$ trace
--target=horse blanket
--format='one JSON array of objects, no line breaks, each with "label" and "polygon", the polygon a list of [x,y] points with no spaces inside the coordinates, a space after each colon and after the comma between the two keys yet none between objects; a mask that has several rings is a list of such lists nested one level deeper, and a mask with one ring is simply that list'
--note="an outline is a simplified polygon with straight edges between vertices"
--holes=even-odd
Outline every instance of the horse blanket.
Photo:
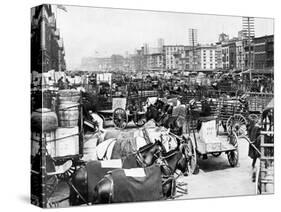
[{"label": "horse blanket", "polygon": [[113,147],[112,152],[111,159],[117,159],[121,157],[122,158],[127,156],[128,155],[132,154],[132,153],[137,151],[137,147],[136,140],[133,138],[128,138],[125,140],[117,140],[114,146]]},{"label": "horse blanket", "polygon": [[[93,192],[95,187],[98,183],[108,172],[113,170],[117,168],[115,165],[115,167],[111,167],[109,166],[103,167],[102,162],[100,161],[91,161],[86,164],[87,175],[88,189],[88,200],[89,202],[92,201],[93,197]],[[121,168],[122,168],[122,166],[118,167]]]},{"label": "horse blanket", "polygon": [[86,164],[87,177],[88,187],[88,202],[92,201],[93,197],[93,192],[95,187],[98,183],[108,172],[118,168],[127,168],[125,169],[133,168],[137,168],[138,164],[134,155],[128,155],[122,162],[121,159],[116,160],[98,161],[91,161]]},{"label": "horse blanket", "polygon": [[116,203],[121,202],[151,201],[158,200],[163,198],[161,173],[160,166],[154,165],[146,168],[128,169],[130,170],[123,169],[119,169],[113,170],[110,174],[113,180],[113,197],[112,202]]}]

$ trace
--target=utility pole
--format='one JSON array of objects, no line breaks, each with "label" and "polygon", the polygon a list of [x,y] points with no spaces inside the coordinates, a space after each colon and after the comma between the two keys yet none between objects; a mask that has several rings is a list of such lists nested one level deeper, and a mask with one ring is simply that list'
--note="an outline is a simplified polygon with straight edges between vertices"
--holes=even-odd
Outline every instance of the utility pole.
[{"label": "utility pole", "polygon": [[189,28],[189,43],[191,44],[192,48],[192,69],[194,73],[195,70],[195,45],[197,45],[197,29],[191,28]]},{"label": "utility pole", "polygon": [[[252,63],[251,46],[251,42],[252,40],[255,36],[254,21],[254,17],[243,17],[242,20],[243,31],[243,35],[247,38],[249,55],[248,58],[248,64],[250,76],[250,80],[252,80]],[[253,58],[253,63],[254,61],[254,56]]]}]

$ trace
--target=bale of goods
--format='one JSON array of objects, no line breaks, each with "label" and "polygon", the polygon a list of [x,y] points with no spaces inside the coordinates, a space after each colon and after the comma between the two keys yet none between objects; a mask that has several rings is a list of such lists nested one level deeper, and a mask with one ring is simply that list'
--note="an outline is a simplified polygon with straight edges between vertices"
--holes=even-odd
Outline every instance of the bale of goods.
[{"label": "bale of goods", "polygon": [[54,131],[49,132],[44,134],[37,132],[32,132],[31,137],[31,155],[34,156],[36,155],[40,147],[40,143],[44,137],[42,136],[46,136],[46,140],[47,146],[46,146],[48,154],[53,158],[66,156],[75,155],[79,154],[79,137],[78,133],[79,131],[78,127],[73,127],[75,128],[58,128]]},{"label": "bale of goods", "polygon": [[76,127],[70,128],[63,128],[59,127],[55,132],[56,143],[55,144],[55,155],[56,157],[60,157],[79,154],[79,129],[77,125]]},{"label": "bale of goods", "polygon": [[47,132],[55,130],[58,126],[58,119],[56,113],[51,111],[50,109],[45,108],[42,108],[38,109],[34,112],[31,115],[31,130],[34,132]]},{"label": "bale of goods", "polygon": [[97,160],[96,147],[99,137],[98,133],[94,134],[86,134],[84,137],[83,153],[83,157],[82,160],[85,161]]},{"label": "bale of goods", "polygon": [[79,112],[79,105],[78,103],[80,99],[80,92],[76,90],[61,90],[57,93],[59,93],[59,101],[58,112],[59,122],[59,126],[65,128],[70,128],[78,126]]}]

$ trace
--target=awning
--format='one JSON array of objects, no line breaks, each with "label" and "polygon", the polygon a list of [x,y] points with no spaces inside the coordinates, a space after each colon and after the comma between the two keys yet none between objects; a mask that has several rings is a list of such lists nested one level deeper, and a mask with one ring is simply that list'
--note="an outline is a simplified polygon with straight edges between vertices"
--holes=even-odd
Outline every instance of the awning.
[{"label": "awning", "polygon": [[[274,69],[272,68],[268,68],[266,69],[255,69],[251,70],[251,73],[254,74],[272,74],[274,73]],[[242,72],[242,74],[248,74],[250,73],[250,69],[247,70]]]},{"label": "awning", "polygon": [[274,108],[274,98],[272,98],[272,99],[265,108],[265,110],[272,108]]}]

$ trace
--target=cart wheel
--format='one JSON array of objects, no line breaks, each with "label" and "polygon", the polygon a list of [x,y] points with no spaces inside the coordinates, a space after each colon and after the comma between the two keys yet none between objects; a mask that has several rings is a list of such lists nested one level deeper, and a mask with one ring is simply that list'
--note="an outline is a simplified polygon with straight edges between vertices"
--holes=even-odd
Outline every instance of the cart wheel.
[{"label": "cart wheel", "polygon": [[247,130],[246,124],[247,126],[247,121],[243,115],[239,114],[236,114],[230,117],[229,118],[226,123],[227,131],[229,135],[233,133],[230,131],[234,131],[237,135],[237,136],[244,135],[246,134]]},{"label": "cart wheel", "polygon": [[214,153],[210,153],[215,157],[219,157],[221,154],[221,152],[218,152]]},{"label": "cart wheel", "polygon": [[233,135],[229,135],[228,138],[229,143],[235,147],[235,150],[234,150],[227,152],[227,155],[229,163],[231,167],[236,167],[238,164],[239,158],[238,143],[237,139],[238,140],[236,135],[232,134]]},{"label": "cart wheel", "polygon": [[58,177],[60,180],[67,181],[72,178],[72,177],[76,170],[76,168],[73,164],[67,171],[63,173],[58,175]]},{"label": "cart wheel", "polygon": [[126,112],[125,110],[121,108],[118,108],[114,110],[113,115],[113,122],[115,127],[120,129],[124,129],[127,125],[128,121],[128,117]]},{"label": "cart wheel", "polygon": [[198,158],[195,146],[192,141],[191,138],[187,137],[189,138],[185,138],[185,142],[181,145],[181,149],[183,153],[187,159],[188,164],[187,166],[187,170],[191,176],[192,173],[193,174],[198,174],[199,170],[198,163],[197,163]]}]

